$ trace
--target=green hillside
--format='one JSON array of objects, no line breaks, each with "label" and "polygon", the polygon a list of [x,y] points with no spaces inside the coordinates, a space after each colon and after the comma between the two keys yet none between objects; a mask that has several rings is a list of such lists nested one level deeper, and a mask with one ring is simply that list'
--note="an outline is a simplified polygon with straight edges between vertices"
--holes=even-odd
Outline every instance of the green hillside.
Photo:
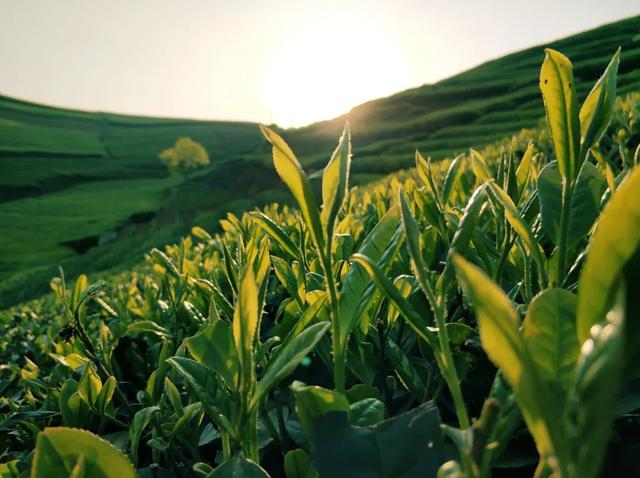
[{"label": "green hillside", "polygon": [[286,137],[308,166],[321,165],[326,161],[324,153],[332,145],[346,121],[350,121],[357,158],[353,162],[354,173],[381,174],[413,164],[413,154],[416,148],[435,159],[466,150],[470,146],[481,146],[519,129],[536,125],[544,113],[538,82],[540,65],[544,57],[544,48],[549,47],[564,52],[573,60],[578,97],[583,99],[618,47],[623,47],[618,79],[619,94],[640,89],[640,15],[543,45],[537,46],[505,56],[434,84],[407,90],[386,98],[375,100],[356,107],[343,116],[288,132]]},{"label": "green hillside", "polygon": [[[45,291],[59,263],[71,275],[134,264],[149,247],[175,240],[193,224],[211,227],[228,211],[239,212],[283,198],[283,190],[271,166],[267,147],[255,124],[151,118],[65,110],[0,96],[0,254],[0,309]],[[356,155],[353,164],[354,182],[363,183],[412,164],[415,148],[437,159],[474,146],[483,145],[538,123],[543,114],[536,80],[545,45],[560,49],[574,60],[578,94],[582,99],[617,47],[623,47],[618,84],[620,93],[640,89],[640,17],[634,17],[561,40],[509,55],[437,83],[416,88],[358,106],[339,118],[283,132],[309,170],[321,168],[345,121],[350,121]],[[170,177],[156,155],[183,135],[203,144],[212,158],[212,165],[184,183]]]},{"label": "green hillside", "polygon": [[[271,170],[255,175],[242,174],[248,169],[242,155],[253,152],[262,145],[257,126],[250,123],[161,119],[74,111],[34,104],[0,96],[0,209],[0,308],[46,290],[47,279],[61,263],[72,275],[85,268],[101,269],[136,261],[148,246],[176,239],[196,219],[212,224],[229,210],[244,210],[264,201],[258,194],[268,192],[277,179]],[[157,160],[158,153],[170,146],[181,136],[188,136],[204,145],[214,160],[210,167],[184,182],[168,175],[167,168]]]}]

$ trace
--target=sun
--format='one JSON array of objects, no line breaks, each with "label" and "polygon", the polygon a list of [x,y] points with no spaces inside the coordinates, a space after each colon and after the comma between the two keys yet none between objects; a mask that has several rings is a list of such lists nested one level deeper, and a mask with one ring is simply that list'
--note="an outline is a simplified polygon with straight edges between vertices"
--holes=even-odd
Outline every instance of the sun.
[{"label": "sun", "polygon": [[302,126],[313,122],[332,118],[344,113],[357,104],[382,96],[388,95],[412,85],[412,77],[407,59],[400,48],[395,45],[383,29],[360,16],[348,18],[344,16],[331,15],[324,18],[317,18],[310,24],[292,33],[274,54],[263,78],[263,99],[273,122],[286,127]]}]

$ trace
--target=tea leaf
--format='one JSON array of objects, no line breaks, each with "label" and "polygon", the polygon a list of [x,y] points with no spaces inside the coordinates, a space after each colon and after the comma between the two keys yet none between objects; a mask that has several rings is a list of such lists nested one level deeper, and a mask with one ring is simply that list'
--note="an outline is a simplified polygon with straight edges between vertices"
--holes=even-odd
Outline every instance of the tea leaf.
[{"label": "tea leaf", "polygon": [[307,453],[302,449],[297,449],[287,452],[284,458],[284,467],[286,478],[318,478],[318,473]]},{"label": "tea leaf", "polygon": [[502,290],[477,267],[468,262],[460,256],[454,255],[453,260],[461,286],[474,305],[483,347],[490,359],[497,365],[513,388],[530,431],[534,437],[541,456],[554,451],[554,445],[560,442],[551,435],[556,433],[555,428],[559,415],[554,409],[555,405],[545,392],[537,367],[528,352],[524,340],[519,333],[519,320],[509,300]]},{"label": "tea leaf", "polygon": [[579,347],[576,334],[576,322],[577,296],[563,289],[555,288],[545,290],[535,297],[529,306],[524,322],[523,335],[532,359],[536,364],[542,378],[566,391],[572,378],[578,355]]},{"label": "tea leaf", "polygon": [[281,137],[273,131],[265,126],[260,125],[263,136],[273,145],[272,151],[274,164],[279,175],[290,190],[299,205],[301,213],[317,250],[324,250],[324,238],[317,206],[309,181],[300,164],[291,149]]},{"label": "tea leaf", "polygon": [[214,471],[207,475],[207,478],[270,478],[268,474],[264,469],[254,462],[240,455],[235,455],[230,461],[226,462],[214,469]]},{"label": "tea leaf", "polygon": [[48,428],[38,434],[31,472],[31,478],[47,478],[58,477],[63,478],[72,476],[72,471],[81,459],[85,476],[93,478],[135,478],[137,475],[129,460],[115,447],[95,434],[84,430],[60,427]]},{"label": "tea leaf", "polygon": [[579,115],[581,131],[581,152],[580,157],[584,159],[588,151],[601,137],[609,124],[612,116],[616,98],[616,94],[617,72],[620,59],[620,54],[621,50],[619,47],[604,72],[591,91],[582,106]]},{"label": "tea leaf", "polygon": [[303,358],[309,354],[331,326],[331,323],[325,321],[311,325],[299,334],[281,345],[278,351],[269,363],[258,385],[249,407],[250,409],[256,406],[262,398],[265,395],[276,385],[294,371]]},{"label": "tea leaf", "polygon": [[[345,343],[346,339],[369,304],[375,290],[372,286],[372,280],[363,267],[356,262],[349,270],[343,284],[339,299],[340,321],[340,333],[341,343]],[[357,254],[365,254],[383,268],[392,260],[402,239],[400,224],[399,208],[395,206],[389,210],[375,226],[363,242]]]},{"label": "tea leaf", "polygon": [[237,383],[237,378],[239,366],[239,361],[238,352],[234,345],[234,340],[233,333],[229,325],[225,322],[219,320],[203,329],[197,334],[185,340],[185,345],[193,357],[200,363],[206,366],[211,370],[217,373],[231,390],[235,390]]},{"label": "tea leaf", "polygon": [[578,158],[580,147],[580,125],[573,73],[573,67],[569,59],[561,53],[551,49],[545,49],[546,56],[540,71],[540,86],[544,101],[548,124],[551,132],[556,158],[561,176],[572,183],[579,169]]},{"label": "tea leaf", "polygon": [[258,211],[255,211],[250,214],[259,225],[271,238],[275,240],[282,249],[296,259],[301,260],[300,253],[297,247],[286,233],[270,218],[263,213]]},{"label": "tea leaf", "polygon": [[[567,246],[571,246],[587,234],[598,216],[601,198],[606,186],[604,179],[595,166],[587,162],[583,166],[575,184],[569,209],[569,221]],[[556,162],[551,162],[543,168],[538,177],[537,188],[541,212],[541,221],[544,231],[555,244],[559,244],[560,226],[562,203],[562,179],[558,171]]]},{"label": "tea leaf", "polygon": [[133,458],[134,462],[138,464],[138,451],[140,439],[145,428],[148,426],[152,419],[154,414],[159,413],[160,409],[158,406],[151,406],[143,409],[137,412],[134,417],[129,430],[130,450],[130,454]]},{"label": "tea leaf", "polygon": [[[599,219],[579,281],[577,331],[581,343],[589,338],[591,327],[603,321],[613,303],[617,289],[616,285],[621,278],[625,267],[640,248],[640,167],[636,167],[622,184],[605,207]],[[639,339],[637,333],[640,327],[640,321],[629,318],[625,326],[629,330],[625,334],[625,348],[628,353],[638,349]]]},{"label": "tea leaf", "polygon": [[244,382],[244,387],[248,387],[253,381],[254,371],[253,373],[254,365],[253,361],[254,343],[258,322],[258,292],[252,267],[250,265],[245,268],[240,280],[238,295],[238,300],[235,309],[233,319],[233,336],[238,356],[241,374]]},{"label": "tea leaf", "polygon": [[323,198],[322,219],[326,227],[327,237],[332,237],[335,220],[344,200],[347,191],[351,158],[351,140],[349,126],[348,123],[344,129],[337,146],[333,153],[329,162],[324,170],[322,178],[322,194]]}]

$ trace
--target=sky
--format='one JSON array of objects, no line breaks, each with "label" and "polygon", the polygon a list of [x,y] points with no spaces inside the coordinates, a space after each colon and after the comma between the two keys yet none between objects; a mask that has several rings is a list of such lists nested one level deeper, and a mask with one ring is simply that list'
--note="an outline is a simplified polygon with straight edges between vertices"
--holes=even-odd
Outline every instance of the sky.
[{"label": "sky", "polygon": [[321,0],[0,0],[0,94],[63,107],[169,117],[256,121],[290,127],[335,117],[360,103],[423,84],[432,83],[502,55],[640,13],[639,0]]}]

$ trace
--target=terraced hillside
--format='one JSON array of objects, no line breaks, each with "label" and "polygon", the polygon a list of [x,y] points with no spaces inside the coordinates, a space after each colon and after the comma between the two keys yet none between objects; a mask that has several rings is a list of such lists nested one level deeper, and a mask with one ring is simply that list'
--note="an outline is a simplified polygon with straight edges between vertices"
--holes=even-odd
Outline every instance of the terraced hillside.
[{"label": "terraced hillside", "polygon": [[[241,155],[259,148],[262,143],[255,124],[145,118],[66,110],[0,97],[0,224],[2,231],[0,238],[0,305],[14,302],[46,286],[44,278],[54,272],[59,262],[71,269],[109,267],[131,257],[138,258],[143,247],[177,238],[198,214],[206,211],[213,222],[230,208],[243,210],[256,204],[250,197],[255,192],[269,191],[269,181],[277,182],[276,174],[241,175],[247,169]],[[212,166],[185,182],[169,176],[165,167],[157,158],[158,153],[171,145],[181,136],[188,136],[205,145],[213,160]],[[240,178],[241,185],[231,179]]]},{"label": "terraced hillside", "polygon": [[287,139],[308,165],[321,165],[326,159],[321,152],[329,148],[346,121],[350,121],[357,158],[353,163],[354,173],[384,173],[412,165],[414,150],[418,149],[434,158],[442,158],[473,146],[479,147],[519,129],[535,126],[544,115],[544,110],[539,98],[538,75],[546,46],[567,53],[574,65],[577,92],[580,99],[585,97],[594,81],[599,77],[616,48],[621,47],[622,53],[618,79],[618,92],[622,94],[640,89],[640,15],[543,45],[537,46],[502,57],[432,85],[426,85],[361,105],[340,117],[286,133]]},{"label": "terraced hillside", "polygon": [[[267,147],[254,124],[147,118],[66,110],[0,97],[0,309],[37,294],[47,288],[48,278],[54,275],[58,264],[62,264],[69,275],[133,264],[150,247],[178,239],[192,223],[209,227],[228,211],[237,212],[283,198],[283,190],[273,171]],[[501,58],[432,85],[427,85],[362,104],[340,118],[282,132],[310,171],[322,167],[345,121],[350,121],[356,155],[352,167],[354,183],[364,183],[413,164],[414,149],[438,159],[473,146],[480,146],[538,123],[543,114],[536,80],[545,45],[561,50],[574,60],[578,93],[582,99],[618,45],[623,49],[618,82],[620,94],[640,88],[640,15]],[[189,136],[206,146],[212,159],[212,166],[184,183],[170,177],[156,155],[181,136]]]}]

